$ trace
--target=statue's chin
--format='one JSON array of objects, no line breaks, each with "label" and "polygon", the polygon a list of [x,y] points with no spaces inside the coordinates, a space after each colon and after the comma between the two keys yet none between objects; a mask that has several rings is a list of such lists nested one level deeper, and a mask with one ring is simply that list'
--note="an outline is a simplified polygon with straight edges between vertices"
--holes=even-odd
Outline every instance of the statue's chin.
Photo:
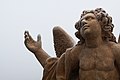
[{"label": "statue's chin", "polygon": [[81,34],[84,39],[86,38],[84,37],[88,37],[91,33],[91,30],[90,29],[86,29],[81,33],[83,34]]},{"label": "statue's chin", "polygon": [[87,35],[91,33],[90,29],[85,29],[83,32],[84,35]]}]

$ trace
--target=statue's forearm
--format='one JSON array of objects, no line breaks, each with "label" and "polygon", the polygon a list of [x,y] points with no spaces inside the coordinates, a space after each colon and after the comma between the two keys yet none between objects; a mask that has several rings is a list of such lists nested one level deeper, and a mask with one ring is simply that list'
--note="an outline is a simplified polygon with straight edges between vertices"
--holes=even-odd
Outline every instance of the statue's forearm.
[{"label": "statue's forearm", "polygon": [[44,68],[46,60],[46,59],[50,57],[43,49],[40,49],[33,54],[35,55],[37,59]]}]

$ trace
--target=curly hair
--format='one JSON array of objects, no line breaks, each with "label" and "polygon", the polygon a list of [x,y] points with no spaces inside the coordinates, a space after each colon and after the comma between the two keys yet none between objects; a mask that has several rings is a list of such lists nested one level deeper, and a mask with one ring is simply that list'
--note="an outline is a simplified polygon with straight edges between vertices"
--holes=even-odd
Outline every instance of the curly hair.
[{"label": "curly hair", "polygon": [[85,41],[83,37],[82,37],[80,33],[81,23],[81,18],[85,15],[89,13],[93,13],[95,15],[101,26],[102,32],[102,39],[105,41],[111,41],[116,43],[116,38],[112,32],[113,32],[114,25],[112,23],[112,17],[107,14],[106,11],[101,8],[97,8],[94,10],[86,10],[82,12],[84,13],[82,13],[79,21],[77,23],[76,21],[75,27],[77,30],[77,32],[75,34],[78,39],[80,39],[80,41],[78,41],[78,44],[83,44]]}]

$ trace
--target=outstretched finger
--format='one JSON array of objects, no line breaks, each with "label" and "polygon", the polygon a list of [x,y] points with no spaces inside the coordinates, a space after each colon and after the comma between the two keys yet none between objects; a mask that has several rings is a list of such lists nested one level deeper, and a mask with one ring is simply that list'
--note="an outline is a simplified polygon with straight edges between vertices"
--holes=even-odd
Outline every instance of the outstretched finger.
[{"label": "outstretched finger", "polygon": [[28,37],[29,32],[27,31],[25,31],[24,34],[25,41],[24,42],[26,46],[27,44],[30,40],[29,39],[29,35]]},{"label": "outstretched finger", "polygon": [[25,34],[25,39],[29,40],[33,40],[31,36],[28,31],[25,31],[24,36]]},{"label": "outstretched finger", "polygon": [[28,33],[30,32],[26,31],[24,33],[24,37],[25,39],[29,38]]}]

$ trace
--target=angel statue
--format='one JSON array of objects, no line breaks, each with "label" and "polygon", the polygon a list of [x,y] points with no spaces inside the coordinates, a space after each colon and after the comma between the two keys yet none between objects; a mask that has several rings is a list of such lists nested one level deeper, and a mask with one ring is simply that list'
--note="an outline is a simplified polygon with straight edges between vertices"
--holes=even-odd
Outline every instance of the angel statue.
[{"label": "angel statue", "polygon": [[75,34],[76,36],[79,40],[77,44],[76,45],[74,41],[62,28],[58,27],[55,27],[53,28],[54,44],[56,55],[56,57],[52,57],[47,54],[42,47],[42,44],[40,35],[38,35],[37,40],[36,42],[31,36],[28,31],[25,31],[25,42],[24,42],[27,49],[33,53],[44,69],[43,73],[43,77],[42,80],[120,80],[120,34],[117,42],[116,39],[116,38],[112,32],[113,32],[113,28],[114,26],[112,23],[112,17],[107,14],[106,11],[101,8],[97,8],[94,10],[87,10],[83,11],[81,15],[80,20],[76,22],[75,27],[77,31]]}]

